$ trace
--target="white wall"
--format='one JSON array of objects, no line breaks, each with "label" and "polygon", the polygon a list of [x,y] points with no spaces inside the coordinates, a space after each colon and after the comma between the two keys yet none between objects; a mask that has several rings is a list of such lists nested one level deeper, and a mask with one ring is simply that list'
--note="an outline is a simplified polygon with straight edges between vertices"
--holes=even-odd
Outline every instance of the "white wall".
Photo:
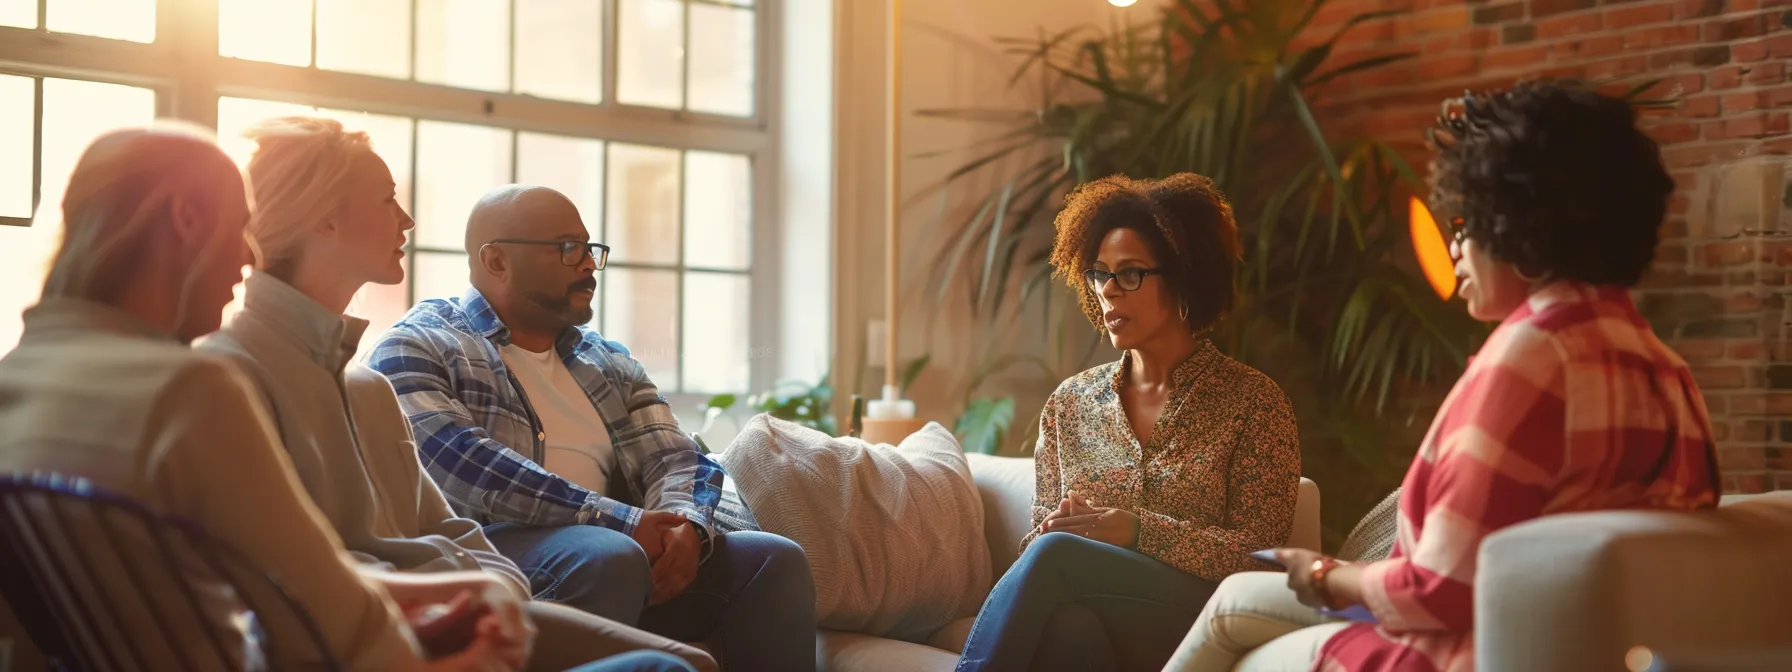
[{"label": "white wall", "polygon": [[[1104,344],[1087,362],[1080,358],[1095,335],[1084,321],[1071,321],[1065,357],[1057,358],[1041,332],[1043,320],[1036,307],[1016,316],[1012,326],[993,330],[971,314],[963,287],[950,290],[943,302],[935,299],[930,268],[942,251],[937,232],[928,231],[942,210],[941,193],[931,188],[975,154],[957,150],[935,158],[917,158],[916,154],[964,148],[1005,128],[914,116],[914,110],[976,107],[1029,109],[1039,99],[1035,82],[1007,85],[1018,61],[993,40],[998,37],[1031,37],[1080,25],[1106,27],[1115,19],[1145,20],[1160,11],[1152,0],[1121,10],[1102,0],[907,0],[903,1],[902,107],[904,207],[897,354],[899,363],[930,352],[933,363],[910,391],[923,417],[949,425],[958,414],[971,368],[987,360],[986,350],[1049,356],[1057,371],[1051,375],[1018,367],[984,388],[979,394],[1017,394],[1016,432],[1021,432],[1060,377],[1117,355]],[[843,397],[853,391],[875,395],[882,381],[882,367],[866,366],[860,377],[860,363],[881,359],[881,351],[865,354],[867,323],[883,316],[886,22],[889,10],[885,0],[841,0],[837,87],[839,159],[836,247],[835,365]],[[967,209],[966,185],[945,194],[945,223],[962,221]],[[1007,172],[997,168],[978,175],[983,189]],[[1061,284],[1058,310],[1077,310]]]}]

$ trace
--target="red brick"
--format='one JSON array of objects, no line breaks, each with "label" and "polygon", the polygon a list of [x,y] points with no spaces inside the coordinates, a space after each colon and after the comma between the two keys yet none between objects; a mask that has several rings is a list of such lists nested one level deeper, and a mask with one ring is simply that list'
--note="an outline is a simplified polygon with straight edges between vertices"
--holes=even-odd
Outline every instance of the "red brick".
[{"label": "red brick", "polygon": [[1718,359],[1724,353],[1724,346],[1722,341],[1717,339],[1682,339],[1671,346],[1684,359],[1688,361],[1706,361]]},{"label": "red brick", "polygon": [[1760,310],[1762,306],[1762,301],[1760,297],[1753,294],[1734,294],[1725,301],[1725,312],[1734,314],[1755,312]]},{"label": "red brick", "polygon": [[[1686,195],[1679,193],[1675,193],[1670,196],[1668,207],[1668,212],[1669,216],[1683,215],[1689,210],[1690,204],[1690,200]],[[1684,125],[1691,128],[1696,138],[1697,127],[1690,124]],[[1657,137],[1658,144],[1667,144],[1668,143]]]},{"label": "red brick", "polygon": [[1592,36],[1581,39],[1562,42],[1553,45],[1553,54],[1555,58],[1593,58],[1613,55],[1619,53],[1624,49],[1625,39],[1623,35],[1607,35],[1605,36]]},{"label": "red brick", "polygon": [[1782,86],[1772,89],[1766,90],[1762,92],[1765,98],[1764,105],[1771,108],[1775,108],[1792,106],[1792,86]]},{"label": "red brick", "polygon": [[1681,192],[1689,192],[1697,188],[1700,184],[1698,174],[1690,172],[1670,173],[1671,178],[1675,183],[1675,190]]},{"label": "red brick", "polygon": [[1596,0],[1531,0],[1529,4],[1530,14],[1534,19],[1552,15],[1589,9],[1597,4]]},{"label": "red brick", "polygon": [[1402,22],[1398,32],[1403,35],[1420,34],[1429,34],[1466,27],[1471,24],[1471,9],[1466,5],[1456,5],[1438,9],[1420,12],[1409,16]]},{"label": "red brick", "polygon": [[1754,340],[1740,340],[1729,344],[1724,356],[1733,360],[1751,361],[1761,359],[1765,349],[1761,342]]},{"label": "red brick", "polygon": [[1777,393],[1767,393],[1765,403],[1765,412],[1769,415],[1784,415],[1792,412],[1792,393],[1776,392]]},{"label": "red brick", "polygon": [[1452,77],[1460,77],[1474,74],[1477,70],[1477,60],[1472,54],[1446,58],[1430,59],[1418,65],[1415,74],[1423,81],[1434,81]]},{"label": "red brick", "polygon": [[1757,15],[1711,21],[1704,25],[1704,40],[1708,42],[1725,42],[1761,36],[1767,32],[1768,23],[1767,14],[1755,14]]},{"label": "red brick", "polygon": [[1760,145],[1761,153],[1767,155],[1792,155],[1792,138],[1782,138],[1768,141]]},{"label": "red brick", "polygon": [[1525,14],[1525,8],[1523,4],[1518,2],[1480,6],[1475,9],[1472,16],[1473,22],[1477,24],[1493,24],[1521,19]]},{"label": "red brick", "polygon": [[1753,259],[1754,253],[1751,244],[1739,242],[1722,242],[1704,245],[1699,250],[1699,260],[1701,264],[1712,266],[1727,266],[1745,263]]},{"label": "red brick", "polygon": [[1735,113],[1753,111],[1759,109],[1765,101],[1761,91],[1749,91],[1749,92],[1725,95],[1721,97],[1721,109],[1726,115]]},{"label": "red brick", "polygon": [[1758,393],[1745,393],[1728,397],[1726,401],[1729,415],[1760,415],[1766,412],[1767,400],[1764,394]]},{"label": "red brick", "polygon": [[1718,463],[1721,471],[1727,472],[1750,471],[1759,471],[1765,469],[1765,451],[1763,446],[1749,446],[1745,447],[1729,447],[1719,448],[1717,452]]},{"label": "red brick", "polygon": [[1457,39],[1457,45],[1462,48],[1479,50],[1488,48],[1498,42],[1499,32],[1492,29],[1480,28],[1473,28],[1461,34]]},{"label": "red brick", "polygon": [[1598,62],[1587,65],[1585,71],[1589,78],[1610,78],[1641,74],[1650,70],[1650,60],[1648,56],[1627,56]]},{"label": "red brick", "polygon": [[1727,398],[1720,396],[1713,396],[1707,395],[1706,403],[1708,414],[1713,415],[1722,415],[1727,413],[1728,405]]},{"label": "red brick", "polygon": [[1792,58],[1792,33],[1788,33],[1780,36],[1770,38],[1765,41],[1770,55],[1774,58],[1779,59],[1783,59]]},{"label": "red brick", "polygon": [[1697,97],[1691,97],[1684,100],[1681,107],[1681,111],[1685,116],[1697,118],[1706,118],[1718,116],[1720,109],[1718,96],[1708,95]]},{"label": "red brick", "polygon": [[1604,23],[1608,30],[1615,30],[1637,26],[1670,21],[1673,17],[1673,5],[1665,3],[1623,7],[1606,11]]},{"label": "red brick", "polygon": [[1737,486],[1736,492],[1739,494],[1760,494],[1768,491],[1765,478],[1765,474],[1756,473],[1754,474],[1740,474],[1736,476]]},{"label": "red brick", "polygon": [[1731,50],[1734,61],[1746,63],[1767,60],[1769,53],[1769,46],[1767,41],[1757,41],[1733,44]]},{"label": "red brick", "polygon": [[1482,60],[1482,72],[1510,69],[1529,69],[1537,64],[1548,60],[1549,47],[1540,45],[1536,46],[1504,49],[1487,54]]},{"label": "red brick", "polygon": [[1786,68],[1784,63],[1776,62],[1769,62],[1753,67],[1743,78],[1744,83],[1757,86],[1778,84],[1786,81]]},{"label": "red brick", "polygon": [[1741,138],[1758,138],[1786,133],[1790,127],[1787,113],[1769,113],[1767,114],[1753,114],[1736,118],[1727,118],[1714,124],[1708,124],[1703,131],[1705,138],[1715,140]]},{"label": "red brick", "polygon": [[1624,43],[1627,49],[1644,49],[1684,45],[1699,41],[1699,29],[1694,25],[1671,25],[1634,31],[1624,36]]},{"label": "red brick", "polygon": [[1546,39],[1550,38],[1594,32],[1600,30],[1603,24],[1602,15],[1595,13],[1585,13],[1558,17],[1535,22],[1538,37]]},{"label": "red brick", "polygon": [[1724,12],[1724,0],[1681,0],[1676,7],[1676,15],[1682,19],[1701,18],[1716,16]]},{"label": "red brick", "polygon": [[1706,76],[1711,90],[1720,91],[1734,89],[1740,86],[1743,74],[1743,66],[1728,66],[1714,70]]},{"label": "red brick", "polygon": [[1715,367],[1693,367],[1694,379],[1700,387],[1706,389],[1740,389],[1746,387],[1746,376],[1742,366],[1717,366]]}]

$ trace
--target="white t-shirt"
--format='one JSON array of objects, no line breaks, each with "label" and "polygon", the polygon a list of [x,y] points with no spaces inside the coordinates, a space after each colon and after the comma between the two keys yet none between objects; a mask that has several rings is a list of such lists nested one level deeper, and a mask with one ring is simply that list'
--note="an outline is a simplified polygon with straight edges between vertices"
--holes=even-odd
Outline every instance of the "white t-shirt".
[{"label": "white t-shirt", "polygon": [[572,376],[554,349],[539,353],[531,352],[513,345],[505,345],[500,350],[501,357],[522,387],[545,435],[544,469],[593,492],[604,493],[613,454],[611,439],[602,417]]}]

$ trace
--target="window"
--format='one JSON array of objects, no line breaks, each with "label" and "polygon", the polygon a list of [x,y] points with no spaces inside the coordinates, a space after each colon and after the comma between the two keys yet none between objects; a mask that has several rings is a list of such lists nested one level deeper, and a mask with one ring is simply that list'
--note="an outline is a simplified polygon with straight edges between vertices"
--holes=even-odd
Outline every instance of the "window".
[{"label": "window", "polygon": [[548,185],[577,203],[593,238],[613,247],[592,326],[629,347],[667,394],[740,393],[767,386],[778,373],[771,342],[781,279],[765,262],[779,247],[767,234],[768,155],[778,147],[766,127],[762,36],[767,0],[45,0],[0,0],[0,43],[9,44],[0,83],[0,242],[9,262],[0,266],[0,352],[16,342],[18,312],[35,299],[59,217],[50,209],[82,148],[104,129],[147,123],[160,113],[215,127],[225,152],[244,163],[254,148],[240,134],[258,120],[284,114],[322,114],[367,133],[398,181],[399,197],[416,219],[403,284],[365,287],[349,310],[373,322],[363,348],[419,299],[459,296],[469,284],[463,225],[472,205],[487,190],[511,182]]}]

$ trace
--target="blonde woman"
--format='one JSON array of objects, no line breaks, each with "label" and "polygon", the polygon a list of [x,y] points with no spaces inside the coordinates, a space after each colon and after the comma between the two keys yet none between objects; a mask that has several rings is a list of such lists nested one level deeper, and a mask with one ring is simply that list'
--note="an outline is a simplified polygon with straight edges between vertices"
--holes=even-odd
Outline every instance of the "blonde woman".
[{"label": "blonde woman", "polygon": [[478,571],[504,600],[525,603],[529,617],[544,630],[530,668],[559,670],[631,649],[658,648],[713,667],[702,652],[563,607],[530,601],[529,583],[515,564],[495,551],[477,523],[454,515],[436,484],[422,471],[407,422],[390,383],[379,373],[351,361],[368,321],[344,314],[355,294],[368,283],[395,284],[402,281],[405,239],[414,222],[396,200],[393,176],[364,133],[347,131],[334,119],[288,116],[265,121],[245,134],[257,144],[246,170],[257,211],[246,229],[257,265],[245,284],[242,310],[200,348],[236,359],[264,395],[303,485],[350,552],[365,563],[418,574],[458,570]]}]

